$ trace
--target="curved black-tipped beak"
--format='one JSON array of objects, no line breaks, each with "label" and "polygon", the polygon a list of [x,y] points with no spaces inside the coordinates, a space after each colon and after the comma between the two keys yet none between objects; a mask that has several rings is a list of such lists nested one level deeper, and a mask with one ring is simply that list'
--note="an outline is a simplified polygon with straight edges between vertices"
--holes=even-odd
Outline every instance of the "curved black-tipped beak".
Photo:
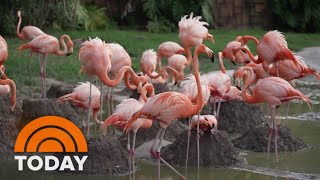
[{"label": "curved black-tipped beak", "polygon": [[72,54],[73,53],[67,53],[66,56],[68,56]]},{"label": "curved black-tipped beak", "polygon": [[175,82],[174,85],[175,86],[179,83],[177,82]]},{"label": "curved black-tipped beak", "polygon": [[237,64],[233,61],[231,61],[233,65],[235,65]]},{"label": "curved black-tipped beak", "polygon": [[236,88],[241,91],[241,87],[240,87],[236,85]]},{"label": "curved black-tipped beak", "polygon": [[211,58],[210,58],[212,63],[214,63],[214,58],[215,60],[214,53]]}]

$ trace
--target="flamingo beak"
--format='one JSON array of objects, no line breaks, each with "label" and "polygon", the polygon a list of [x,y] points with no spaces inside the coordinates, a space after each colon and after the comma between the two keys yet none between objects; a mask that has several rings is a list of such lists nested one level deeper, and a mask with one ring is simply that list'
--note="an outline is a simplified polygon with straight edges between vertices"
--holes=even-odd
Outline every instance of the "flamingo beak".
[{"label": "flamingo beak", "polygon": [[215,60],[214,53],[210,58],[212,63],[214,63],[214,58]]},{"label": "flamingo beak", "polygon": [[67,53],[66,56],[68,56],[72,54],[73,53]]},{"label": "flamingo beak", "polygon": [[240,88],[237,84],[236,87],[236,88],[241,91],[241,86]]},{"label": "flamingo beak", "polygon": [[237,64],[233,61],[231,61],[233,65],[235,65]]}]

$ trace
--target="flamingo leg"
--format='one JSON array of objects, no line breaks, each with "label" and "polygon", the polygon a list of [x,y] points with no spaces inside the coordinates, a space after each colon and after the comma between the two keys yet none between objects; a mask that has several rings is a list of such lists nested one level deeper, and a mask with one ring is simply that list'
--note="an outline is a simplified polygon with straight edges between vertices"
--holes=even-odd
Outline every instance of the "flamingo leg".
[{"label": "flamingo leg", "polygon": [[[270,150],[271,140],[273,132],[273,126],[271,111],[270,113],[269,125],[268,134],[268,145],[267,149],[268,159],[269,159]],[[272,108],[271,106],[269,110],[273,111],[271,110]]]},{"label": "flamingo leg", "polygon": [[132,157],[132,166],[133,176],[133,180],[135,180],[135,156],[134,158],[135,154],[135,145],[136,135],[136,131],[134,131],[133,141],[131,153]]},{"label": "flamingo leg", "polygon": [[272,112],[273,119],[274,123],[273,122],[274,126],[275,135],[274,139],[275,138],[274,140],[275,146],[276,162],[278,162],[278,142],[277,144],[278,138],[278,126],[276,120],[276,114],[275,110],[276,111],[275,107],[273,107]]},{"label": "flamingo leg", "polygon": [[279,77],[279,69],[278,68],[279,64],[278,63],[280,62],[276,62],[276,65],[277,77]]},{"label": "flamingo leg", "polygon": [[162,142],[165,132],[166,129],[162,128],[160,129],[163,129],[161,134],[158,148],[156,154],[158,161],[158,179],[160,180],[160,161],[164,163],[167,167],[174,171],[178,176],[180,176],[181,179],[185,179],[186,178],[173,167],[167,162],[163,159],[162,159],[160,155],[160,151],[162,146],[161,147]]},{"label": "flamingo leg", "polygon": [[42,98],[45,98],[45,93],[44,95],[45,91],[44,82],[45,81],[44,76],[44,68],[43,70],[44,62],[43,64],[44,60],[44,55],[42,55],[42,59],[40,55],[39,55],[40,72],[41,82],[42,96]]},{"label": "flamingo leg", "polygon": [[162,131],[162,129],[161,127],[157,134],[153,142],[149,152],[150,152],[150,155],[155,158],[156,156],[155,151],[154,153],[154,149],[156,142],[159,138]]},{"label": "flamingo leg", "polygon": [[131,164],[131,155],[130,140],[130,131],[128,132],[127,141],[127,148],[129,159],[129,179],[131,180],[132,178],[132,173],[131,169],[132,171]]},{"label": "flamingo leg", "polygon": [[[99,121],[100,119],[100,126],[102,123],[101,122],[102,118],[103,104],[103,91],[102,87],[103,89],[103,84],[101,80],[100,82],[100,116]],[[103,129],[99,128],[100,129],[99,133],[100,131],[100,139],[102,139],[102,130]]]},{"label": "flamingo leg", "polygon": [[91,103],[92,99],[91,94],[92,94],[92,90],[91,77],[89,80],[90,87],[89,92],[89,101],[88,110],[87,125],[87,138],[89,139],[90,134],[88,133],[90,133],[89,130],[90,117],[91,109]]},{"label": "flamingo leg", "polygon": [[200,145],[199,147],[200,133],[199,124],[200,112],[198,113],[197,128],[197,161],[198,165],[197,163],[198,171],[199,173],[200,161]]},{"label": "flamingo leg", "polygon": [[115,88],[111,87],[111,93],[110,97],[111,101],[110,99],[111,107],[111,113],[113,114],[114,105],[113,100],[113,89]]},{"label": "flamingo leg", "polygon": [[290,102],[288,100],[287,105],[286,112],[285,125],[286,126],[288,126],[288,115],[290,106]]},{"label": "flamingo leg", "polygon": [[217,114],[216,118],[219,119],[219,114],[220,110],[221,102],[222,101],[220,97],[217,109],[217,111],[216,116]]},{"label": "flamingo leg", "polygon": [[216,118],[216,104],[215,97],[213,98],[213,102],[214,108],[213,106],[214,112],[213,110],[213,114]]},{"label": "flamingo leg", "polygon": [[185,175],[187,178],[187,169],[188,165],[189,151],[190,142],[191,130],[191,117],[189,117],[188,122],[189,123],[188,128],[188,133],[187,148],[186,158],[185,169]]}]

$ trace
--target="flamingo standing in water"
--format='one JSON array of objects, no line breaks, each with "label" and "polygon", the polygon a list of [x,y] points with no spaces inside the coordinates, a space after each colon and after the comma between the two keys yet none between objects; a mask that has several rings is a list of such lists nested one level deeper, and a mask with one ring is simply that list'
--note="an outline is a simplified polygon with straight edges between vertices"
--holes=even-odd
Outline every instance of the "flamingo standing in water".
[{"label": "flamingo standing in water", "polygon": [[[147,94],[150,98],[154,96],[154,88],[152,84],[147,83],[141,88],[140,86],[139,90],[141,94],[140,98],[138,100],[131,98],[123,100],[121,103],[116,106],[114,114],[107,118],[101,127],[103,128],[101,129],[105,129],[110,125],[116,126],[122,129],[123,129],[128,121],[132,116],[135,113],[142,108],[142,106],[146,103],[147,99]],[[129,161],[131,161],[131,156],[132,158],[132,168],[134,173],[134,164],[135,166],[134,155],[135,146],[136,134],[138,130],[138,129],[142,128],[146,129],[151,127],[152,125],[152,120],[147,118],[138,118],[132,125],[129,130],[132,130],[134,134],[133,137],[133,143],[131,147],[130,142],[130,131],[128,134],[128,141],[127,148],[129,155]],[[131,162],[129,162],[130,176],[130,180],[131,178]],[[135,176],[133,172],[133,179],[135,179]]]},{"label": "flamingo standing in water", "polygon": [[263,35],[259,42],[255,37],[246,35],[241,37],[240,40],[243,46],[245,44],[249,41],[247,40],[253,40],[256,45],[258,57],[257,58],[253,56],[253,55],[249,49],[245,47],[241,47],[235,48],[233,50],[235,55],[239,50],[242,50],[246,52],[254,63],[259,64],[263,62],[263,66],[266,72],[269,72],[269,65],[275,62],[277,67],[278,62],[287,59],[292,61],[296,64],[300,63],[299,62],[296,58],[292,52],[288,47],[284,35],[280,32],[276,30],[274,31],[270,31]]},{"label": "flamingo standing in water", "polygon": [[3,64],[4,64],[8,57],[8,47],[6,42],[2,36],[0,36],[0,80],[2,76],[3,79],[7,79],[7,76],[5,75],[4,68]]},{"label": "flamingo standing in water", "polygon": [[[210,56],[212,56],[212,51],[202,44],[201,44],[196,47],[194,56],[193,65],[194,72],[196,79],[198,94],[196,104],[193,104],[187,96],[181,93],[171,91],[158,94],[147,101],[139,111],[137,111],[127,123],[125,127],[126,132],[131,128],[133,124],[138,118],[143,117],[149,118],[160,122],[160,129],[156,137],[150,150],[151,156],[158,158],[158,179],[160,179],[160,161],[164,162],[164,163],[182,178],[184,179],[186,178],[182,175],[164,160],[160,157],[160,151],[162,146],[162,142],[165,131],[169,124],[174,120],[178,118],[185,118],[199,113],[202,108],[204,104],[203,100],[203,96],[200,81],[200,77],[198,69],[198,53],[206,53]],[[160,138],[159,144],[155,154],[154,150],[156,141]]]},{"label": "flamingo standing in water", "polygon": [[[93,39],[89,38],[89,40],[82,43],[78,56],[80,61],[82,65],[82,71],[86,73],[91,79],[91,76],[97,76],[106,86],[113,87],[119,84],[125,75],[127,80],[129,79],[130,74],[136,87],[138,87],[143,80],[144,76],[140,77],[136,75],[132,68],[129,66],[122,66],[116,75],[113,80],[109,78],[108,74],[109,74],[112,68],[111,60],[113,55],[110,47],[103,41],[99,38]],[[87,124],[89,124],[90,114],[90,108],[89,110]],[[89,107],[91,103],[91,96],[89,96]],[[87,128],[87,134],[89,137],[89,128]],[[125,85],[131,85],[128,81]],[[90,89],[90,95],[91,93],[91,87]],[[91,86],[91,81],[90,84]]]},{"label": "flamingo standing in water", "polygon": [[67,56],[73,53],[73,43],[69,36],[64,34],[60,38],[60,42],[63,48],[61,52],[58,39],[50,35],[44,34],[36,37],[30,42],[20,46],[18,49],[21,51],[27,49],[31,49],[32,52],[36,52],[37,53],[42,54],[42,59],[40,62],[41,75],[42,83],[42,94],[43,98],[46,98],[46,58],[48,54],[55,54],[59,56]]},{"label": "flamingo standing in water", "polygon": [[17,36],[22,40],[32,40],[36,37],[40,35],[44,35],[45,33],[38,28],[34,26],[27,26],[23,27],[23,28],[20,33],[20,27],[22,19],[21,12],[22,11],[17,11],[17,17],[19,18],[17,26],[16,31]]},{"label": "flamingo standing in water", "polygon": [[268,147],[268,156],[269,154],[270,146],[272,134],[274,128],[275,134],[275,147],[276,159],[278,163],[278,152],[277,147],[278,129],[275,117],[275,113],[276,107],[280,106],[282,102],[286,102],[295,99],[300,99],[306,102],[311,109],[310,103],[310,99],[302,93],[294,88],[286,81],[280,78],[276,77],[269,77],[258,81],[252,91],[252,95],[249,95],[247,92],[248,87],[251,85],[254,79],[253,76],[254,73],[251,67],[245,67],[246,73],[244,73],[243,78],[245,82],[244,87],[242,91],[242,97],[244,102],[251,103],[261,103],[265,102],[269,104],[272,113],[271,118],[274,127],[269,130]]},{"label": "flamingo standing in water", "polygon": [[161,65],[162,57],[168,58],[175,54],[181,54],[185,53],[185,49],[181,47],[178,43],[171,41],[161,43],[158,47],[157,54],[157,59],[159,70],[163,69],[162,68]]},{"label": "flamingo standing in water", "polygon": [[[222,57],[223,57],[222,52],[220,52],[218,53],[219,57],[219,63],[221,71],[220,71],[217,73],[208,77],[209,81],[209,83],[208,83],[211,94],[212,98],[213,96],[214,106],[214,115],[218,120],[219,118],[219,113],[222,99],[225,95],[230,89],[231,84],[231,80],[229,76],[226,73],[225,66],[224,68]],[[217,98],[219,100],[217,109],[215,103]]]},{"label": "flamingo standing in water", "polygon": [[11,89],[11,93],[12,91],[11,98],[11,111],[13,112],[15,108],[16,104],[16,86],[13,80],[9,79],[2,80],[0,77],[0,95],[3,94],[8,94],[10,91],[10,87]]},{"label": "flamingo standing in water", "polygon": [[[92,101],[90,105],[89,106],[90,87],[90,83],[88,82],[85,83],[81,82],[73,89],[73,92],[60,97],[57,100],[58,103],[62,103],[66,101],[70,102],[74,105],[81,108],[86,109],[91,109],[92,111],[93,120],[98,124],[101,125],[101,121],[99,121],[98,117],[98,113],[100,109],[100,96],[101,92],[99,90],[96,86],[92,85],[91,94]],[[83,129],[87,129],[89,126],[85,122],[85,120],[83,120]]]}]

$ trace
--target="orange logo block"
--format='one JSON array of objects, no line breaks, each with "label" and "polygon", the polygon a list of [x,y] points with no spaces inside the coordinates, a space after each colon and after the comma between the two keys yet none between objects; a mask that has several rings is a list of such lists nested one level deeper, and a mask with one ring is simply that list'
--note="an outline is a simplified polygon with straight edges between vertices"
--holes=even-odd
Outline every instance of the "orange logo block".
[{"label": "orange logo block", "polygon": [[14,152],[18,153],[21,152],[44,152],[42,153],[51,152],[88,152],[87,143],[85,138],[81,131],[75,124],[68,120],[61,117],[53,116],[45,116],[39,118],[32,121],[23,128],[19,134],[15,143]]}]

